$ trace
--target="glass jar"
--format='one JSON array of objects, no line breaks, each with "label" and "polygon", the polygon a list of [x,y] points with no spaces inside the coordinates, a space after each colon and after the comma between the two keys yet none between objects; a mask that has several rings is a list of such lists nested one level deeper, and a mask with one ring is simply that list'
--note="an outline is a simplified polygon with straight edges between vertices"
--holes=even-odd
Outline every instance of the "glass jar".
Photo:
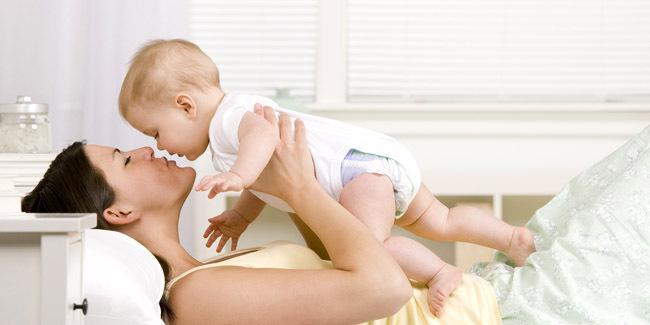
[{"label": "glass jar", "polygon": [[26,96],[19,96],[15,104],[0,104],[0,153],[47,153],[51,152],[51,136],[50,123],[48,117],[48,104],[32,103],[30,97]]}]

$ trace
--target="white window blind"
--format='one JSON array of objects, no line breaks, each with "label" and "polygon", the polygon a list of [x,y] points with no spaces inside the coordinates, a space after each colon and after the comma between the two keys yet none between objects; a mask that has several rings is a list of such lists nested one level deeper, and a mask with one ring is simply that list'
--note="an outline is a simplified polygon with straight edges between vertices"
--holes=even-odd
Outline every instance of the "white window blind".
[{"label": "white window blind", "polygon": [[222,88],[227,91],[239,91],[273,97],[277,89],[288,88],[292,97],[310,101],[314,98],[318,0],[189,0],[189,31],[191,40],[201,47],[216,63],[220,71]]},{"label": "white window blind", "polygon": [[370,101],[375,102],[393,101],[416,102],[472,101],[648,101],[650,97],[650,1],[580,0],[368,0],[349,0],[348,102]]}]

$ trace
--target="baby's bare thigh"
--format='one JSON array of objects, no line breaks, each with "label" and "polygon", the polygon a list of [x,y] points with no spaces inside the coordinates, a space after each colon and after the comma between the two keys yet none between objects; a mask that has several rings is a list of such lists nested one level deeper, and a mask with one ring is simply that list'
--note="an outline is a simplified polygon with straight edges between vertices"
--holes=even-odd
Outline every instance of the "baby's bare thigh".
[{"label": "baby's bare thigh", "polygon": [[345,185],[341,194],[339,201],[343,206],[362,222],[366,225],[377,239],[382,241],[390,236],[391,229],[394,223],[395,213],[395,201],[392,183],[388,177],[384,175],[372,173],[365,173],[356,177]]},{"label": "baby's bare thigh", "polygon": [[396,220],[396,224],[401,227],[406,227],[414,223],[425,214],[430,217],[435,218],[443,218],[448,214],[449,210],[446,206],[439,201],[424,184],[421,184],[420,188],[413,200],[412,200],[403,216]]}]

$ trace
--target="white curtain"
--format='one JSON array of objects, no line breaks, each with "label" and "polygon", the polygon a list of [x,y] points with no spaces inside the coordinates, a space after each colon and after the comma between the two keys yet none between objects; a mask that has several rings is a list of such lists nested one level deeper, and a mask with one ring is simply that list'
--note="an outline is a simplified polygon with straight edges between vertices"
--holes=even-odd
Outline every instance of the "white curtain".
[{"label": "white curtain", "polygon": [[[53,151],[57,152],[74,141],[84,139],[91,143],[104,144],[129,149],[145,146],[155,147],[153,140],[144,136],[131,127],[119,116],[117,102],[120,86],[133,53],[147,40],[162,38],[186,38],[187,24],[187,10],[185,1],[159,0],[42,0],[0,0],[0,103],[10,103],[15,101],[17,95],[30,95],[34,102],[49,103],[53,139]],[[192,251],[193,238],[201,234],[196,233],[190,203],[183,210],[179,228],[182,243]]]},{"label": "white curtain", "polygon": [[120,0],[59,0],[49,1],[27,0],[2,0],[0,17],[0,103],[13,103],[17,95],[28,95],[36,102],[49,103],[54,149],[55,153],[75,140],[86,139],[92,143],[106,144],[128,149],[154,143],[126,124],[118,115],[117,100],[121,83],[133,54],[141,44],[152,39],[186,37],[186,1],[158,0],[140,0],[136,1]]}]

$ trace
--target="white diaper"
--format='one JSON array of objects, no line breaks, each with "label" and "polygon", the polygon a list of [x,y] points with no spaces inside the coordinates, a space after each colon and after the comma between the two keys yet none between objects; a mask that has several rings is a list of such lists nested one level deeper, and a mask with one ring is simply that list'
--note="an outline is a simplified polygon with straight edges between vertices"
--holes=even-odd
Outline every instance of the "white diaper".
[{"label": "white diaper", "polygon": [[403,215],[419,189],[419,183],[415,184],[408,176],[409,175],[403,166],[395,160],[385,157],[366,153],[353,149],[347,153],[341,164],[341,178],[343,187],[349,182],[357,176],[364,173],[375,173],[385,175],[392,181],[396,208],[395,215],[397,219]]}]

